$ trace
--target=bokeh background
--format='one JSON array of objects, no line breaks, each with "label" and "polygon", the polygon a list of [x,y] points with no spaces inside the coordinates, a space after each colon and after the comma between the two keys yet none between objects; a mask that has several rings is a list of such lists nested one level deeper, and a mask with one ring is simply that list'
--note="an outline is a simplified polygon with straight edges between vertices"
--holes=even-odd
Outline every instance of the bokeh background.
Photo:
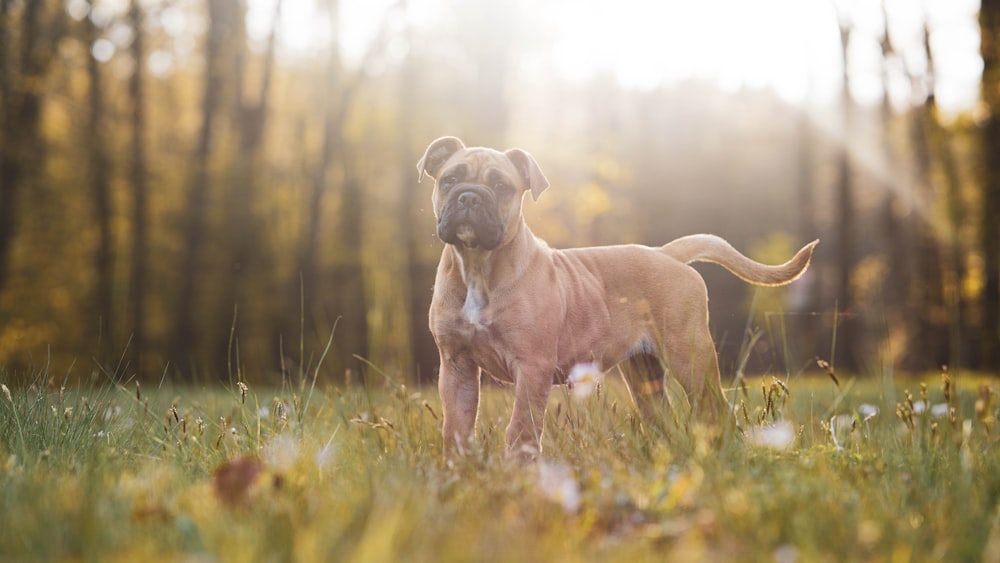
[{"label": "bokeh background", "polygon": [[1000,4],[995,0],[709,0],[703,1],[213,0],[0,0],[0,363],[12,379],[46,368],[76,378],[111,374],[157,381],[276,380],[319,365],[323,378],[337,382],[375,370],[407,382],[431,383],[439,361],[425,319],[440,248],[429,203],[431,185],[418,183],[415,164],[430,140],[456,134],[472,145],[524,148],[534,155],[553,184],[538,202],[524,205],[530,227],[556,247],[633,242],[658,245],[692,232],[716,232],[759,261],[782,262],[808,240],[822,239],[808,275],[786,289],[752,289],[715,266],[698,266],[710,286],[712,324],[725,372],[800,373],[821,357],[852,373],[875,375],[949,368],[997,371],[1000,339]]}]

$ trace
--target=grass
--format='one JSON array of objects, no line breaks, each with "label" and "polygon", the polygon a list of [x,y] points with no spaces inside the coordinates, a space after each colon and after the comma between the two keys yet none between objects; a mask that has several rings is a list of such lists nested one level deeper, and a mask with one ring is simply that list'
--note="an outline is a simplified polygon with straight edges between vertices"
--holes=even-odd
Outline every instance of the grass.
[{"label": "grass", "polygon": [[512,400],[510,389],[485,387],[474,449],[450,464],[442,458],[437,392],[384,382],[362,386],[286,385],[275,390],[251,387],[149,389],[131,384],[62,389],[43,373],[29,388],[3,389],[0,404],[0,559],[16,561],[89,560],[112,561],[631,561],[1000,560],[1000,461],[994,381],[969,377],[944,380],[940,375],[895,384],[874,380],[833,381],[825,376],[749,380],[729,396],[737,400],[740,431],[720,432],[678,421],[669,412],[653,425],[638,418],[620,385],[611,379],[583,401],[558,388],[549,403],[542,461],[525,467],[504,461],[502,439]]}]

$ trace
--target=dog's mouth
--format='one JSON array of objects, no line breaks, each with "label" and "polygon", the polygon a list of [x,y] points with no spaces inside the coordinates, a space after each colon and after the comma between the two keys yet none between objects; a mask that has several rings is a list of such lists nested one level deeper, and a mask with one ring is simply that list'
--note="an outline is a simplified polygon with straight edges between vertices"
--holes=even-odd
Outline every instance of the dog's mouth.
[{"label": "dog's mouth", "polygon": [[504,230],[502,223],[494,221],[475,221],[458,218],[448,219],[449,215],[438,223],[438,237],[446,243],[465,248],[481,248],[487,250],[493,250],[499,245],[503,238]]},{"label": "dog's mouth", "polygon": [[478,238],[473,227],[468,224],[462,223],[456,230],[456,236],[466,247],[475,248],[477,245]]},{"label": "dog's mouth", "polygon": [[504,224],[500,217],[495,198],[487,190],[467,188],[453,190],[443,209],[438,222],[438,236],[443,242],[464,248],[482,248],[486,250],[493,250],[501,243],[505,230]]}]

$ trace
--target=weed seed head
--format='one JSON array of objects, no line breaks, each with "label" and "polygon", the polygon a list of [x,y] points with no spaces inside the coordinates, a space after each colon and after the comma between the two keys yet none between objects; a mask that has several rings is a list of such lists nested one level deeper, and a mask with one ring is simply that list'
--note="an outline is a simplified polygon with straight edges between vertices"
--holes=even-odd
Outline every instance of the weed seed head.
[{"label": "weed seed head", "polygon": [[830,363],[823,360],[816,356],[816,361],[817,365],[821,368],[834,383],[839,389],[840,386],[839,380],[836,375],[834,370]]}]

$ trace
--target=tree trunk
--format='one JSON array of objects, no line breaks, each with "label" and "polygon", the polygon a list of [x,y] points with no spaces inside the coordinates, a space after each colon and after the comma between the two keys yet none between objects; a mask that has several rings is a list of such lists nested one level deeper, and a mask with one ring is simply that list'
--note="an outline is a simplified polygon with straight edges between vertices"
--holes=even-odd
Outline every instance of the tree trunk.
[{"label": "tree trunk", "polygon": [[[322,142],[319,157],[312,174],[312,183],[307,203],[306,223],[298,259],[298,279],[294,280],[292,291],[296,303],[300,301],[308,307],[312,307],[315,302],[315,287],[318,283],[317,250],[319,239],[320,212],[329,181],[329,171],[333,158],[333,154],[337,147],[342,125],[337,118],[339,111],[332,99],[328,99],[324,113]],[[336,36],[331,40],[331,51],[327,69],[327,83],[332,90],[336,87],[339,70],[339,54]],[[331,11],[336,10],[336,6],[334,2],[330,7]],[[305,319],[299,319],[301,324]]]},{"label": "tree trunk", "polygon": [[[11,138],[10,131],[18,130],[16,120],[20,113],[16,107],[11,85],[18,82],[15,71],[10,70],[7,65],[9,54],[12,50],[8,28],[12,26],[9,0],[0,0],[0,105],[0,162],[0,292],[4,288],[8,275],[10,249],[15,232],[16,200],[18,194],[21,170],[18,155],[12,154],[17,148],[17,144]],[[26,35],[30,37],[34,26],[25,25]]]},{"label": "tree trunk", "polygon": [[1000,372],[1000,157],[1000,98],[1000,0],[982,0],[980,11],[981,53],[984,65],[981,86],[981,94],[987,115],[982,127],[982,154],[983,168],[981,213],[980,218],[981,240],[986,278],[982,304],[983,325],[981,347],[984,362],[982,367],[994,373]]},{"label": "tree trunk", "polygon": [[[808,110],[802,109],[799,116],[797,147],[797,199],[799,222],[798,230],[803,241],[811,241],[820,238],[816,220],[814,192],[816,188],[813,176],[815,163],[814,148],[814,134]],[[790,294],[798,294],[798,298],[791,301],[793,315],[788,320],[798,327],[799,341],[802,350],[810,357],[817,354],[820,348],[819,334],[822,329],[822,317],[820,313],[822,300],[820,278],[815,269],[800,281]]]},{"label": "tree trunk", "polygon": [[852,174],[848,147],[852,130],[853,102],[850,92],[848,65],[848,47],[851,29],[843,23],[840,32],[842,48],[843,72],[842,101],[844,141],[839,147],[837,171],[836,199],[837,279],[837,300],[836,305],[839,311],[847,311],[846,324],[840,321],[834,329],[839,333],[838,342],[843,343],[837,354],[847,369],[855,369],[857,365],[857,344],[859,340],[857,333],[862,323],[854,319],[854,297],[851,285],[851,277],[855,261],[855,250],[854,197],[852,185]]},{"label": "tree trunk", "polygon": [[[302,283],[293,288],[307,306],[317,303],[316,289],[322,278],[317,266],[321,207],[330,183],[329,171],[339,164],[342,172],[342,194],[337,237],[341,250],[341,261],[334,269],[329,284],[334,296],[332,315],[338,319],[336,345],[340,362],[333,361],[334,368],[357,370],[361,365],[353,356],[367,357],[369,348],[367,315],[368,311],[365,295],[361,251],[362,244],[363,188],[354,159],[348,156],[343,137],[343,129],[350,109],[365,79],[365,68],[384,51],[389,41],[391,13],[386,14],[383,25],[371,43],[356,72],[346,77],[341,69],[337,31],[339,24],[336,20],[337,1],[329,0],[328,8],[334,20],[327,80],[330,93],[337,92],[338,96],[327,103],[324,120],[324,132],[320,157],[314,172],[312,186],[308,201],[307,219],[298,261],[298,269]],[[403,5],[399,3],[388,8],[390,12],[397,10]]]},{"label": "tree trunk", "polygon": [[[907,225],[900,211],[904,207],[909,207],[910,202],[901,185],[896,185],[891,180],[885,183],[886,195],[883,203],[881,248],[889,272],[910,273],[909,263],[912,250],[908,245]],[[887,373],[891,373],[898,359],[904,358],[906,350],[894,350],[891,345],[899,334],[910,336],[909,328],[914,322],[912,313],[905,301],[904,284],[913,283],[913,276],[900,275],[885,277],[881,290],[885,310],[883,322],[885,330],[876,330],[876,334],[884,333],[880,347],[889,351],[882,359]],[[883,90],[880,111],[880,129],[882,133],[882,143],[888,171],[896,171],[899,167],[891,138],[893,121],[891,102],[889,94],[891,77],[890,66],[897,58],[889,32],[889,18],[884,1],[882,2],[883,24],[881,74]]]},{"label": "tree trunk", "polygon": [[932,185],[931,161],[933,157],[927,124],[927,107],[914,111],[913,120],[911,127],[919,187],[915,205],[919,212],[915,214],[914,223],[915,238],[914,269],[916,282],[910,285],[907,297],[910,308],[916,312],[918,318],[913,327],[914,343],[911,362],[914,369],[923,370],[946,362],[948,335],[941,319],[946,315],[942,298],[944,291],[942,278],[943,260],[938,236],[932,221],[932,209],[936,199]]},{"label": "tree trunk", "polygon": [[[244,23],[245,15],[245,4],[230,6],[235,11],[230,18],[235,26],[232,41],[235,50],[234,59],[233,129],[237,132],[238,145],[234,158],[229,164],[229,180],[226,189],[226,228],[221,234],[227,255],[222,292],[216,304],[213,326],[214,350],[229,350],[230,357],[217,356],[224,364],[217,366],[216,373],[228,373],[231,379],[236,375],[231,370],[240,364],[240,358],[235,357],[236,350],[229,347],[230,329],[234,327],[237,338],[241,332],[240,327],[255,324],[245,322],[248,316],[253,317],[263,308],[263,304],[247,299],[248,284],[266,274],[267,268],[261,263],[264,259],[253,208],[259,197],[259,174],[262,169],[261,150],[269,107],[277,34],[283,1],[278,0],[275,4],[267,45],[263,58],[263,71],[254,99],[248,99],[244,92],[245,71],[249,55]],[[266,355],[242,358],[263,365]],[[234,320],[234,306],[238,312]]]},{"label": "tree trunk", "polygon": [[148,180],[146,146],[145,81],[143,72],[145,56],[145,34],[143,30],[144,13],[139,0],[132,0],[129,12],[129,20],[133,29],[132,56],[136,63],[128,85],[132,105],[131,126],[131,161],[130,176],[133,200],[132,205],[131,269],[130,280],[131,313],[130,326],[132,332],[131,345],[132,362],[136,371],[142,373],[146,345],[145,324],[145,302],[148,243],[147,221],[148,211]]},{"label": "tree trunk", "polygon": [[[10,48],[9,44],[10,38],[9,28],[11,27],[10,18],[10,8],[11,0],[0,0],[0,108],[5,109],[9,99],[9,81],[11,77],[8,74],[7,58],[10,52]],[[4,132],[4,122],[5,112],[0,111],[0,147],[5,139]]]},{"label": "tree trunk", "polygon": [[363,366],[354,356],[369,357],[369,326],[367,321],[368,305],[364,289],[365,278],[362,260],[364,202],[364,190],[355,167],[350,164],[350,159],[345,159],[345,175],[343,183],[338,235],[342,245],[342,262],[335,268],[330,280],[330,289],[334,292],[335,316],[340,317],[335,340],[341,360],[334,368],[343,370],[350,369],[357,374]]},{"label": "tree trunk", "polygon": [[[113,282],[113,272],[112,209],[111,202],[110,169],[104,124],[105,116],[104,91],[100,61],[89,55],[87,67],[89,79],[89,97],[90,113],[87,131],[87,138],[84,143],[88,151],[89,171],[96,221],[99,233],[98,245],[94,257],[94,265],[97,277],[94,308],[100,324],[97,360],[102,363],[109,359],[114,336],[112,332]],[[86,28],[85,39],[88,49],[98,38],[99,30],[89,17],[84,24]]]},{"label": "tree trunk", "polygon": [[[45,71],[51,56],[49,41],[55,44],[59,37],[43,37],[41,22],[46,2],[42,0],[32,0],[21,9],[21,41],[17,69],[6,69],[6,74],[1,77],[5,85],[2,112],[2,130],[0,140],[0,291],[5,286],[9,275],[11,249],[18,225],[18,203],[25,177],[25,171],[32,169],[40,138],[40,120],[44,92],[42,87]],[[6,64],[11,55],[9,41],[10,35],[5,31],[2,38]],[[7,1],[2,6],[4,26],[13,13]]]},{"label": "tree trunk", "polygon": [[231,12],[228,5],[237,0],[207,0],[209,21],[204,59],[206,71],[201,110],[202,118],[192,165],[192,175],[185,208],[187,220],[184,224],[184,251],[179,271],[182,278],[177,304],[177,317],[175,321],[171,358],[182,372],[186,372],[189,378],[194,375],[190,372],[196,357],[193,345],[199,341],[198,326],[194,313],[196,308],[201,276],[201,257],[206,228],[205,210],[208,193],[208,167],[215,140],[214,122],[219,110],[223,84],[224,62],[221,55],[231,23],[226,18]]},{"label": "tree trunk", "polygon": [[[429,190],[427,183],[419,184],[417,175],[413,167],[419,155],[421,141],[414,138],[413,116],[418,115],[418,100],[415,95],[419,82],[416,60],[411,59],[401,66],[398,88],[398,169],[402,171],[401,186],[402,199],[398,210],[401,236],[405,237],[405,263],[403,269],[407,278],[407,295],[404,302],[409,310],[409,335],[412,353],[412,373],[409,379],[417,384],[429,384],[435,381],[439,356],[431,333],[428,326],[428,315],[435,272],[435,264],[426,262],[426,252],[421,251],[420,243],[429,239],[425,236],[421,236],[426,218],[417,217],[417,209],[429,209]],[[409,45],[412,41],[412,31],[407,27],[405,40]]]},{"label": "tree trunk", "polygon": [[[922,111],[924,116],[922,123],[927,130],[923,137],[929,142],[929,152],[938,162],[944,183],[943,198],[948,220],[942,243],[938,243],[940,258],[940,281],[941,293],[939,297],[942,307],[947,313],[948,347],[946,357],[942,362],[956,368],[962,363],[962,350],[965,318],[963,318],[960,286],[964,275],[964,252],[961,242],[961,230],[964,214],[959,173],[946,128],[941,125],[936,104],[936,65],[931,47],[929,26],[925,23],[923,33],[923,45],[927,62],[928,92]],[[925,182],[932,183],[932,175],[928,175]]]}]

